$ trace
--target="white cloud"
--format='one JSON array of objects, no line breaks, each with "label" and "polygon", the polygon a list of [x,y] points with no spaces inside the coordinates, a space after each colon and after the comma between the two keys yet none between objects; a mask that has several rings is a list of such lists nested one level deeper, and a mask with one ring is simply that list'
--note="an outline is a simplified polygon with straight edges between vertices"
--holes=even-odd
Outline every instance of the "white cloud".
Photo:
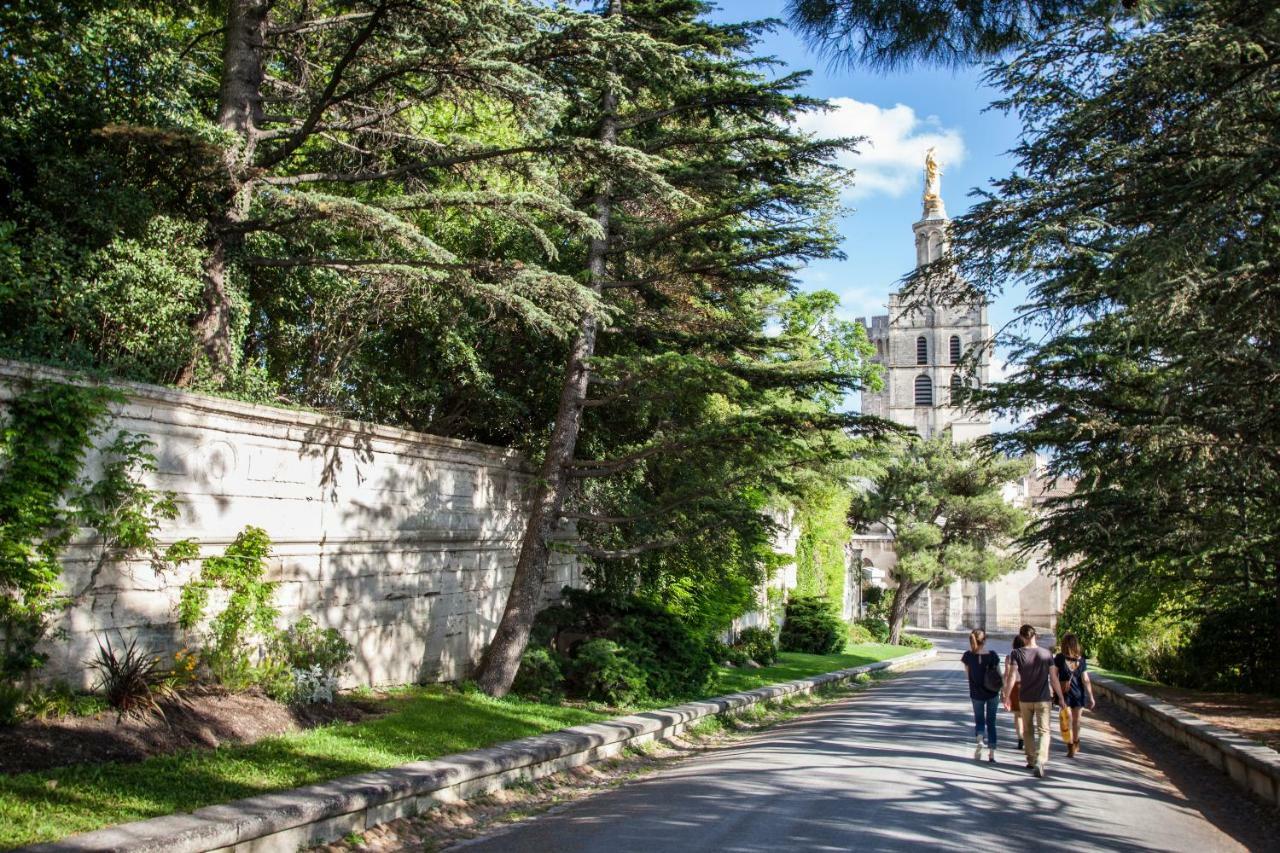
[{"label": "white cloud", "polygon": [[877,194],[899,196],[911,189],[922,191],[924,157],[928,148],[934,147],[944,173],[943,185],[945,198],[947,167],[961,164],[966,153],[960,129],[944,129],[936,116],[919,117],[911,106],[900,104],[887,108],[845,97],[831,99],[833,108],[830,112],[804,114],[798,122],[800,128],[824,138],[866,136],[856,154],[842,155],[842,165],[856,169],[854,185],[845,195],[851,200]]}]

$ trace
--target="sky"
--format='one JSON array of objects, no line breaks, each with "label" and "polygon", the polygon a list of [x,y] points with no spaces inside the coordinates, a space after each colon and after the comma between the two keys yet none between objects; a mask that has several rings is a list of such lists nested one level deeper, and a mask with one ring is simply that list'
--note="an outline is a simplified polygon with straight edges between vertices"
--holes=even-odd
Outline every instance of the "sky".
[{"label": "sky", "polygon": [[[844,318],[855,319],[887,313],[888,294],[915,263],[912,223],[921,218],[924,152],[932,145],[942,166],[942,196],[950,217],[964,212],[972,203],[969,191],[1009,172],[1014,162],[1006,153],[1016,142],[1018,127],[1014,120],[997,111],[985,110],[997,93],[982,85],[980,68],[959,71],[925,66],[891,74],[829,64],[784,25],[764,39],[759,51],[784,61],[787,70],[811,70],[805,93],[833,101],[836,111],[808,117],[807,127],[826,136],[864,136],[869,138],[845,163],[855,169],[855,185],[844,201],[853,210],[840,221],[845,260],[816,262],[800,273],[801,287],[806,290],[827,289],[840,295]],[[725,22],[786,17],[785,0],[722,0],[714,17]],[[989,320],[996,329],[1011,318],[1018,303],[1017,293],[1004,295],[989,308]],[[997,378],[1003,365],[997,352],[991,378]]]}]

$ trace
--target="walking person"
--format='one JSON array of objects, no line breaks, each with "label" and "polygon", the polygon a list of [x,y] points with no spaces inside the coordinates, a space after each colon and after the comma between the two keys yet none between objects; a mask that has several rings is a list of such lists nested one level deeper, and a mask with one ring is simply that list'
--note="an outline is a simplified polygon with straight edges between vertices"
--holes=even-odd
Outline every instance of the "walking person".
[{"label": "walking person", "polygon": [[1056,676],[1052,652],[1036,644],[1037,632],[1030,624],[1021,626],[1019,633],[1025,643],[1024,647],[1013,651],[1010,656],[1011,666],[1006,670],[1002,692],[1005,707],[1010,708],[1010,691],[1016,677],[1020,683],[1020,701],[1027,766],[1039,778],[1045,777],[1051,740],[1051,698],[1056,695],[1063,704],[1062,688]]},{"label": "walking person", "polygon": [[[1023,750],[1025,736],[1020,704],[1020,683],[1018,679],[1016,669],[1012,662],[1012,654],[1006,656],[1006,668],[1014,671],[1014,682],[1009,691],[1009,708],[1014,716],[1014,726],[1017,737],[1016,750]],[[1012,641],[1012,650],[1025,647],[1025,642],[1020,635],[1015,635]]]},{"label": "walking person", "polygon": [[985,649],[986,635],[984,629],[976,629],[970,632],[969,641],[970,650],[964,653],[961,659],[966,671],[974,716],[974,760],[981,760],[984,743],[988,753],[988,762],[996,763],[997,731],[996,717],[1001,693],[1000,657],[997,653]]},{"label": "walking person", "polygon": [[1063,708],[1065,714],[1069,715],[1069,724],[1063,726],[1064,739],[1067,744],[1069,758],[1079,753],[1082,712],[1086,708],[1092,711],[1096,705],[1087,669],[1087,663],[1078,636],[1068,633],[1062,640],[1061,651],[1054,659],[1056,674],[1064,697]]}]

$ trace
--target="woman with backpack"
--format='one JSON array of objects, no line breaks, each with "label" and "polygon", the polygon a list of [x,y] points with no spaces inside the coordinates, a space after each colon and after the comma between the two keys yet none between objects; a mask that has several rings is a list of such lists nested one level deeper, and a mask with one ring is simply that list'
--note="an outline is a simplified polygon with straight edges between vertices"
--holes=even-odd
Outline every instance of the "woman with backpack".
[{"label": "woman with backpack", "polygon": [[964,653],[961,659],[966,669],[974,716],[974,731],[975,739],[974,760],[980,760],[984,746],[983,731],[986,735],[985,747],[988,751],[988,762],[996,763],[997,732],[996,717],[999,704],[1003,677],[1000,668],[1000,656],[995,652],[985,650],[986,635],[984,629],[974,629],[969,636],[970,651]]},{"label": "woman with backpack", "polygon": [[1085,707],[1092,711],[1096,705],[1087,669],[1087,660],[1084,656],[1078,637],[1073,634],[1067,634],[1063,637],[1060,653],[1056,655],[1054,662],[1064,697],[1062,729],[1068,750],[1067,757],[1073,757],[1079,752],[1082,711]]}]

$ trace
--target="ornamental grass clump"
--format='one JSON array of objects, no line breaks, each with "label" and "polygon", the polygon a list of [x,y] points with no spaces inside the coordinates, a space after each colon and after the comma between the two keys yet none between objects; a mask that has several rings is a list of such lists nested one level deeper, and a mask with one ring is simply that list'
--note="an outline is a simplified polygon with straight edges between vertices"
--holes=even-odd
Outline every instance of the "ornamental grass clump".
[{"label": "ornamental grass clump", "polygon": [[169,674],[161,665],[160,659],[138,648],[136,640],[132,640],[120,651],[116,651],[108,638],[104,644],[100,643],[97,653],[86,665],[99,674],[95,688],[101,691],[109,706],[117,711],[118,716],[160,711],[159,700],[174,697],[176,693],[169,679]]}]

